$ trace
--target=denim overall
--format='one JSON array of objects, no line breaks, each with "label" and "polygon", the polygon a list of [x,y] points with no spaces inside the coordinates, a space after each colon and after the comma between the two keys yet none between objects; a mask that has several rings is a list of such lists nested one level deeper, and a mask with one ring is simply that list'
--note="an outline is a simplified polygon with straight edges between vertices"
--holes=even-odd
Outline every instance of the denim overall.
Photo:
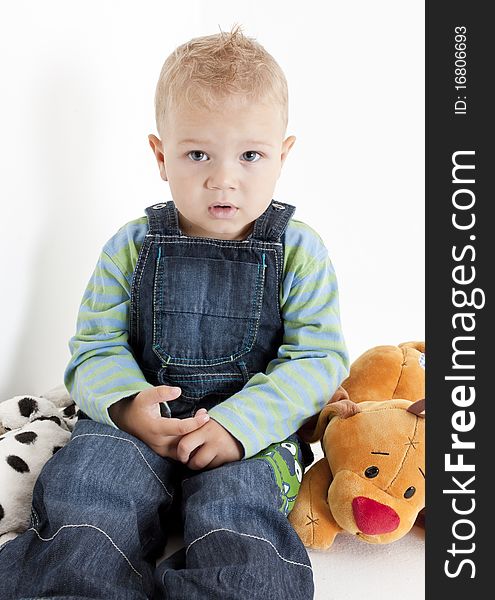
[{"label": "denim overall", "polygon": [[[280,484],[276,470],[277,449],[269,452],[269,460],[258,456],[225,464],[212,470],[192,471],[174,460],[159,456],[142,441],[128,433],[80,415],[69,442],[44,465],[34,487],[31,522],[27,531],[0,547],[0,599],[18,600],[36,598],[122,600],[312,600],[314,588],[311,565],[305,548],[280,507]],[[295,208],[275,201],[256,221],[251,236],[241,241],[182,236],[173,202],[148,207],[149,231],[139,256],[131,288],[130,345],[149,383],[181,386],[183,394],[164,408],[163,415],[190,416],[200,407],[210,408],[242,388],[253,374],[263,369],[276,354],[282,338],[279,296],[283,265],[282,235]],[[176,506],[182,510],[184,549],[157,564],[174,524]],[[281,455],[292,444],[287,441],[279,445]]]},{"label": "denim overall", "polygon": [[266,211],[256,220],[251,235],[245,240],[224,240],[184,236],[180,230],[177,210],[173,201],[146,208],[149,227],[134,273],[131,294],[130,344],[146,379],[154,385],[165,384],[182,388],[182,395],[171,403],[170,409],[164,405],[162,414],[183,417],[191,416],[201,407],[208,409],[239,391],[254,374],[265,371],[267,365],[276,355],[284,334],[279,301],[284,262],[282,236],[295,210],[294,206],[272,201]]}]

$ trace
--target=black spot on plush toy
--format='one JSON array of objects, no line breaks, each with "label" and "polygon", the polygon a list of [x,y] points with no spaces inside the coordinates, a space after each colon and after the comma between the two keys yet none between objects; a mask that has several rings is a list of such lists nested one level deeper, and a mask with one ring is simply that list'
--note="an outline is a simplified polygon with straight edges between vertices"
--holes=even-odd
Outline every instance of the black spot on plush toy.
[{"label": "black spot on plush toy", "polygon": [[41,396],[17,396],[0,403],[0,546],[12,539],[29,527],[32,494],[35,482],[44,464],[68,442],[77,418],[76,413],[77,408],[67,393],[64,386],[59,386]]}]

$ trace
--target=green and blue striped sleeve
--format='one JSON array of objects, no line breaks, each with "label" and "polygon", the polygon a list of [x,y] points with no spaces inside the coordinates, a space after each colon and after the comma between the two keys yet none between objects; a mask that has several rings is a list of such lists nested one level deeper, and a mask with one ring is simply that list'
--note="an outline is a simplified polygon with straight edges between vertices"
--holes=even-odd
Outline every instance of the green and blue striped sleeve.
[{"label": "green and blue striped sleeve", "polygon": [[76,332],[69,342],[71,357],[64,374],[64,382],[71,396],[81,410],[94,420],[116,427],[108,413],[108,408],[117,401],[135,394],[152,386],[146,380],[133,355],[128,342],[128,323],[132,274],[147,228],[145,217],[128,224],[119,230],[115,236],[105,244],[83,296],[77,318]]},{"label": "green and blue striped sleeve", "polygon": [[284,277],[281,292],[281,308],[284,325],[283,341],[276,358],[268,364],[266,370],[253,376],[241,390],[209,411],[210,416],[227,429],[244,447],[244,457],[249,458],[272,443],[283,440],[298,429],[308,418],[321,410],[348,373],[349,360],[340,322],[337,281],[332,264],[322,240],[309,226],[301,222],[292,220],[286,230],[285,243]]}]

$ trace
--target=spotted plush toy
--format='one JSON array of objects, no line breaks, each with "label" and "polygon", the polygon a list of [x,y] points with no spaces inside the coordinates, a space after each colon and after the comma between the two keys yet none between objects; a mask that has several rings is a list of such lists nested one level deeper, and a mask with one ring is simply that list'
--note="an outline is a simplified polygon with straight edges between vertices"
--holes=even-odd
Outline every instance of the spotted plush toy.
[{"label": "spotted plush toy", "polygon": [[77,407],[71,399],[63,386],[59,386],[41,396],[17,396],[0,403],[0,546],[26,530],[29,526],[32,495],[35,482],[43,466],[53,454],[68,442],[76,420]]}]

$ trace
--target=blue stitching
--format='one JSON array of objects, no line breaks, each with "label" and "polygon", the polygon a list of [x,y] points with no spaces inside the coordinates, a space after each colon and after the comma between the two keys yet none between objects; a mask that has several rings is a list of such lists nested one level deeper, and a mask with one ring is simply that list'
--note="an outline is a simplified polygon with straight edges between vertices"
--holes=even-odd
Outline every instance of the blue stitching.
[{"label": "blue stitching", "polygon": [[[152,243],[148,244],[144,243],[140,251],[135,270],[135,278],[133,282],[134,288],[134,298],[131,293],[131,297],[134,301],[136,311],[135,334],[136,342],[139,342],[139,315],[140,297],[141,281],[144,273],[144,269],[147,262],[150,251],[152,247]],[[132,313],[131,318],[132,320]]]},{"label": "blue stitching", "polygon": [[[184,379],[181,377],[173,377],[173,381],[176,382],[182,382],[186,383],[193,382],[202,382],[204,383],[205,378],[195,379]],[[231,382],[235,378],[231,377],[223,378],[212,376],[211,377],[215,379],[213,383],[219,381],[227,381]],[[241,380],[242,376],[241,375],[237,375],[237,379]]]},{"label": "blue stitching", "polygon": [[[158,291],[160,293],[157,293],[157,287],[159,278],[159,270],[161,255],[161,245],[158,248],[158,254],[155,266],[155,272],[153,288],[153,328],[152,349],[159,359],[162,360],[162,357],[154,350],[160,347],[156,344],[157,334],[157,309],[160,310],[162,305],[163,285]],[[167,363],[169,362],[170,358],[168,358]]]},{"label": "blue stitching", "polygon": [[[183,379],[189,379],[197,377],[204,379],[209,378],[222,377],[239,378],[241,374],[237,373],[231,373],[225,372],[227,373],[203,373],[185,374],[178,376]],[[175,375],[174,378],[175,381]]]}]

